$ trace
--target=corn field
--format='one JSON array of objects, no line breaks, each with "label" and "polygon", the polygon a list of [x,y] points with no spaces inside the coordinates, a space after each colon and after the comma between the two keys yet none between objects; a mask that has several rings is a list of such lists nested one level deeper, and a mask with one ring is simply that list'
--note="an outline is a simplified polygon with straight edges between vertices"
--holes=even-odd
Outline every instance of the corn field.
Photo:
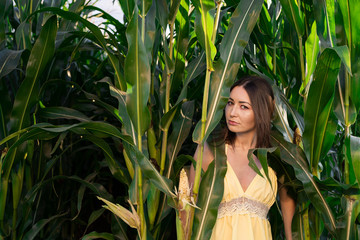
[{"label": "corn field", "polygon": [[[226,163],[223,145],[213,148],[215,159],[206,172],[201,172],[201,161],[195,162],[193,157],[196,147],[213,138],[211,133],[223,124],[223,109],[227,101],[231,84],[243,75],[259,75],[271,82],[275,95],[275,115],[272,122],[272,149],[253,149],[263,165],[268,163],[277,173],[279,181],[286,186],[296,201],[296,210],[292,225],[293,239],[360,239],[360,17],[360,3],[356,0],[150,0],[117,0],[124,15],[121,21],[84,0],[0,0],[0,239],[197,239],[209,239],[216,220],[218,206],[222,198]],[[279,205],[275,203],[268,215],[274,239],[285,239]],[[192,196],[186,183],[185,169],[192,165],[197,169]],[[185,225],[179,220],[184,214],[189,217]],[[102,21],[102,25],[94,25],[94,19]]]}]

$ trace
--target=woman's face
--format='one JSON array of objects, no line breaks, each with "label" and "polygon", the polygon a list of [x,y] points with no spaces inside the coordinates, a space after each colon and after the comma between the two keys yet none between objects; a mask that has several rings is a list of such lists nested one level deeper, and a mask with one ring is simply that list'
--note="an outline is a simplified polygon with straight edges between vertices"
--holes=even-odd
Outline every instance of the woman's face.
[{"label": "woman's face", "polygon": [[249,96],[245,89],[241,86],[237,86],[232,89],[228,102],[225,108],[225,114],[227,125],[229,130],[237,134],[254,132],[256,131],[255,124],[255,120],[254,113]]}]

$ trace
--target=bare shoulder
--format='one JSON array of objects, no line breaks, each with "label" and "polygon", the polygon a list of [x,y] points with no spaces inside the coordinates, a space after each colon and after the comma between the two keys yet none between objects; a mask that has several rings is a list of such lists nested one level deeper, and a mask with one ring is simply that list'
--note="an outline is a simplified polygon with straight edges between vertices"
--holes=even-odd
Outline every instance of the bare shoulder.
[{"label": "bare shoulder", "polygon": [[[203,157],[202,168],[205,172],[207,169],[209,164],[213,161],[214,157],[212,152],[208,144],[205,141],[204,148],[204,152]],[[200,145],[198,145],[196,151],[194,155],[194,158],[197,162],[197,160],[200,156]]]}]

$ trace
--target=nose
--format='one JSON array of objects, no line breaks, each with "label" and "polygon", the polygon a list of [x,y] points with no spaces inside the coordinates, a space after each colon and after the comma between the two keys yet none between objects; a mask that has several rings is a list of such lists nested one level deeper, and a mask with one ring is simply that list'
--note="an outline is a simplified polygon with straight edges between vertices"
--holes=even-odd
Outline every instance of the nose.
[{"label": "nose", "polygon": [[231,116],[234,117],[232,116],[237,116],[238,113],[237,108],[235,105],[231,107],[233,108],[230,109],[230,116]]}]

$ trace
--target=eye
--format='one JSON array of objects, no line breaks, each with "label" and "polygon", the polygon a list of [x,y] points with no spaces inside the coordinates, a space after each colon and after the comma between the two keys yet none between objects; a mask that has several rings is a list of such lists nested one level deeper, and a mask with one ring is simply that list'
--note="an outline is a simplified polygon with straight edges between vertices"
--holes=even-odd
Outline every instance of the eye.
[{"label": "eye", "polygon": [[240,108],[243,109],[250,109],[245,105],[241,105]]},{"label": "eye", "polygon": [[229,105],[233,105],[233,102],[232,101],[228,101],[227,104],[227,105],[231,106]]}]

